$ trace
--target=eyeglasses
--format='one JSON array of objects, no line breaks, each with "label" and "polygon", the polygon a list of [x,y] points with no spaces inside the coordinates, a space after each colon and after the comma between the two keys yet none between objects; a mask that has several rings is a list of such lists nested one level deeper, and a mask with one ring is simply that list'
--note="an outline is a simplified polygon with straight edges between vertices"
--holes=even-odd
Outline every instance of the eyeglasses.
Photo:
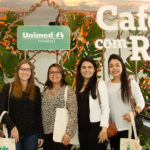
[{"label": "eyeglasses", "polygon": [[26,71],[27,72],[31,72],[31,68],[20,68],[18,69],[24,72]]},{"label": "eyeglasses", "polygon": [[60,71],[49,71],[49,74],[60,74]]}]

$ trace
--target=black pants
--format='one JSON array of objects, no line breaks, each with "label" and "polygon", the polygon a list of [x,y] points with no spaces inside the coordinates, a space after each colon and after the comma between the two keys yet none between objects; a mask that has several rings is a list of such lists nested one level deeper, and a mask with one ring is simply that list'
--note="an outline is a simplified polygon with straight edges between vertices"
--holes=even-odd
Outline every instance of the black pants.
[{"label": "black pants", "polygon": [[53,139],[53,134],[46,134],[45,136],[44,134],[44,139],[43,150],[71,150],[72,145],[68,145],[66,146],[61,143],[54,142]]},{"label": "black pants", "polygon": [[[111,150],[120,150],[120,138],[128,138],[128,130],[124,130],[126,131],[119,131],[117,135],[111,138],[110,139]],[[133,134],[132,133],[132,135],[133,135]]]},{"label": "black pants", "polygon": [[80,150],[106,150],[107,142],[102,143],[98,143],[98,136],[101,129],[98,125],[97,127],[93,126],[95,127],[83,127],[79,128],[79,138],[80,146]]}]

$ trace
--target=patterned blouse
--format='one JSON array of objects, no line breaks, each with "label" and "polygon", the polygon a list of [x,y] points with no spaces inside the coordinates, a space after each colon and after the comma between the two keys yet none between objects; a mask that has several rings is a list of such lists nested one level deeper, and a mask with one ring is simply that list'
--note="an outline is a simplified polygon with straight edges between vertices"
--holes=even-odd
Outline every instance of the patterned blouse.
[{"label": "patterned blouse", "polygon": [[[54,128],[55,116],[56,112],[56,108],[62,108],[65,106],[65,102],[64,97],[65,86],[64,86],[60,88],[54,93],[52,93],[49,97],[49,88],[43,93],[42,100],[42,105],[41,103],[42,109],[42,116],[43,122],[44,134],[48,134],[53,133]],[[67,98],[66,107],[68,110],[69,115],[69,119],[66,130],[66,135],[70,137],[71,139],[74,135],[77,127],[77,102],[75,93],[71,86],[69,86],[68,89]]]}]

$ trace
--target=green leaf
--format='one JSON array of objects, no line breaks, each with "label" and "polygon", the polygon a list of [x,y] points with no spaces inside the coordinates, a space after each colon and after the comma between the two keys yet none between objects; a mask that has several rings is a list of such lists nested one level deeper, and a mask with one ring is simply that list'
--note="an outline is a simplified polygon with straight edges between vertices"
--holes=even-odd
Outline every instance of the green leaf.
[{"label": "green leaf", "polygon": [[127,59],[127,62],[125,63],[126,67],[129,71],[129,72],[134,73],[135,71],[135,61],[131,61],[130,59],[130,55]]},{"label": "green leaf", "polygon": [[87,36],[86,39],[88,41],[94,41],[99,38],[102,38],[102,29],[100,28],[99,27],[96,22],[93,22],[91,26]]},{"label": "green leaf", "polygon": [[74,32],[78,29],[80,29],[81,25],[84,23],[85,15],[81,13],[69,13],[67,14],[68,24],[69,26],[71,31]]},{"label": "green leaf", "polygon": [[66,61],[63,66],[68,70],[71,71],[73,70],[76,62],[76,55],[73,53],[72,52]]},{"label": "green leaf", "polygon": [[3,67],[9,69],[15,68],[18,63],[20,60],[18,55],[15,55],[11,53],[8,53],[4,55],[1,57],[1,62]]},{"label": "green leaf", "polygon": [[18,55],[15,55],[11,53],[6,53],[6,54],[1,56],[0,58],[2,66],[3,66],[3,69],[5,73],[8,78],[12,78],[14,76],[15,70],[17,65],[21,59]]}]

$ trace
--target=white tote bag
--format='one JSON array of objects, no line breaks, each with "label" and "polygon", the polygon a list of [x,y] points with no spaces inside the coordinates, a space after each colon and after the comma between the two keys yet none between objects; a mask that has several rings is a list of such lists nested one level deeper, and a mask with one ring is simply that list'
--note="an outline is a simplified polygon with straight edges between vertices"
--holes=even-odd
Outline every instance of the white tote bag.
[{"label": "white tote bag", "polygon": [[[129,123],[129,129],[128,138],[121,138],[120,141],[120,150],[142,150],[142,148],[139,142],[139,138],[138,140],[135,124],[134,117],[132,112],[130,112],[131,123]],[[135,138],[136,139],[131,139],[132,132],[132,128],[133,126],[133,130]]]},{"label": "white tote bag", "polygon": [[15,139],[9,138],[0,138],[0,149],[1,149],[4,150],[2,149],[7,150],[16,150]]},{"label": "white tote bag", "polygon": [[[16,150],[16,148],[15,139],[9,138],[8,139],[8,134],[7,129],[5,125],[3,125],[3,131],[6,138],[0,138],[0,149],[11,150]],[[0,123],[2,119],[4,115],[4,114],[9,113],[7,111],[3,111],[1,114],[0,119]]]},{"label": "white tote bag", "polygon": [[[63,135],[64,136],[66,129],[68,121],[68,109],[67,111],[66,106],[67,96],[68,86],[66,86],[65,89],[64,97],[65,101],[65,107],[63,108],[57,108],[56,111],[55,121],[54,125],[53,140],[56,142],[60,142],[61,144],[62,140]],[[73,137],[70,141],[70,144],[77,145],[79,144],[78,135],[78,129],[76,129],[75,135]]]}]

